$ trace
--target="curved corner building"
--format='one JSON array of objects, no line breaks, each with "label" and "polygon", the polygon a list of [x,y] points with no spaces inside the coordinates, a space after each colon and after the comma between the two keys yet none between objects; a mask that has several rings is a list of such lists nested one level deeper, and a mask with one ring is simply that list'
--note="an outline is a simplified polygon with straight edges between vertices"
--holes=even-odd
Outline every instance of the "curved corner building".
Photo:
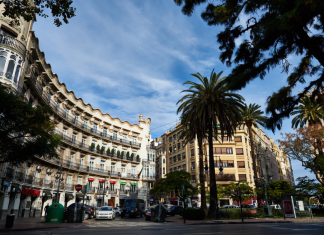
[{"label": "curved corner building", "polygon": [[[150,137],[150,118],[144,119],[140,114],[138,124],[133,124],[103,113],[99,109],[95,109],[89,104],[85,104],[81,98],[75,97],[74,92],[67,89],[64,83],[60,83],[57,75],[52,72],[50,64],[46,62],[44,53],[39,49],[38,39],[32,30],[33,22],[20,21],[20,25],[11,27],[7,18],[0,16],[0,82],[9,89],[24,95],[27,101],[34,106],[39,105],[50,105],[54,112],[52,119],[55,124],[55,132],[63,137],[61,146],[59,147],[60,159],[45,160],[41,158],[29,159],[27,163],[19,167],[6,164],[1,165],[0,216],[4,220],[7,214],[14,213],[20,217],[43,216],[45,205],[59,202],[66,207],[77,199],[85,200],[85,204],[97,207],[105,205],[122,206],[126,198],[134,198],[143,199],[149,204],[149,190],[155,180],[155,170],[152,166],[154,159],[148,158],[146,147],[149,143]],[[83,198],[83,194],[75,191],[75,185],[79,184],[83,185],[90,184],[90,190]]]}]

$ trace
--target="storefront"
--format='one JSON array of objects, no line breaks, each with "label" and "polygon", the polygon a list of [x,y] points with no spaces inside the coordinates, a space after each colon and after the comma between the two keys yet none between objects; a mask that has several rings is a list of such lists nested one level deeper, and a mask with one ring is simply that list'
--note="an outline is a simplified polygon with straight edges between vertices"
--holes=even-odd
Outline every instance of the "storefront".
[{"label": "storefront", "polygon": [[168,198],[168,203],[166,204],[179,205],[179,198],[177,197],[170,197],[172,198]]},{"label": "storefront", "polygon": [[51,192],[47,190],[44,190],[42,194],[43,195],[42,198],[41,214],[41,216],[43,216],[45,215],[45,213],[44,209],[46,205],[51,205],[52,203],[52,197],[53,197]]},{"label": "storefront", "polygon": [[[114,197],[112,194],[108,200],[108,206],[112,206],[115,207],[116,205],[115,201],[116,201],[115,195]],[[110,184],[109,190],[113,192],[116,192],[115,189],[116,191],[115,187],[116,181],[111,181],[109,182]],[[117,195],[116,195],[117,197],[119,196]]]}]

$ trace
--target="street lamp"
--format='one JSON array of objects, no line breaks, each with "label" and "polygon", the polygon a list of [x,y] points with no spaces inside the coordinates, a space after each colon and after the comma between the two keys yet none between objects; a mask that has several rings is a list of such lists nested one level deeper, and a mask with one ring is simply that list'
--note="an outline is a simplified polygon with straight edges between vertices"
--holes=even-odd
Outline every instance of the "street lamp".
[{"label": "street lamp", "polygon": [[55,177],[58,182],[57,191],[56,199],[56,203],[60,202],[59,201],[59,190],[60,182],[64,180],[63,176],[62,175],[62,164],[61,164],[60,168]]},{"label": "street lamp", "polygon": [[[221,219],[221,217],[218,204],[218,199],[217,184],[217,179],[215,179],[216,189],[216,220],[220,221]],[[219,166],[219,174],[222,176],[223,175],[223,171],[222,162],[220,158],[220,156],[218,156],[219,158],[220,163]],[[216,157],[216,166],[217,164],[217,155]]]}]

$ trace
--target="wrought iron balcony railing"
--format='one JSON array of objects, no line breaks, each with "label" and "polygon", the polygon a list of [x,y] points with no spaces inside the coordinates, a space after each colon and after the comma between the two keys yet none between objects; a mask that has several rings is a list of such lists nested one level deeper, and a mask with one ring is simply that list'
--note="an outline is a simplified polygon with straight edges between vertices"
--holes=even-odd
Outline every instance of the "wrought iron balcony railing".
[{"label": "wrought iron balcony railing", "polygon": [[26,48],[24,44],[18,40],[12,37],[6,35],[0,34],[0,44],[6,45],[15,49],[22,54],[23,57],[25,57],[26,53]]}]

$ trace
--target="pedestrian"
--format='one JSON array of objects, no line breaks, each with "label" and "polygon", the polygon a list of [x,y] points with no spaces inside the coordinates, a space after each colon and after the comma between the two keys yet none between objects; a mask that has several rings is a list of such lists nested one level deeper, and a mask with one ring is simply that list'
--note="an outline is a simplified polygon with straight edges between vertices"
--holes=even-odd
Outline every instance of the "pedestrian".
[{"label": "pedestrian", "polygon": [[47,212],[47,211],[49,207],[49,203],[48,202],[44,209],[45,213],[45,218],[46,220]]}]

